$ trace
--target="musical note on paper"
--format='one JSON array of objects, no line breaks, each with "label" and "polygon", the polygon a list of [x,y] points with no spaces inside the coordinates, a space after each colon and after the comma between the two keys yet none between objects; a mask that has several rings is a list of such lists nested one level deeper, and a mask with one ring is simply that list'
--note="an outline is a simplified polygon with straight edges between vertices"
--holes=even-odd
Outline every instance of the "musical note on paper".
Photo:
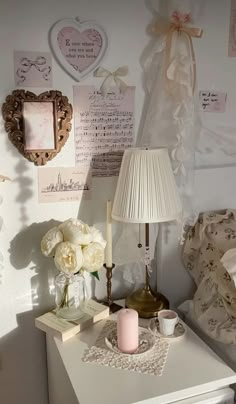
[{"label": "musical note on paper", "polygon": [[92,175],[97,177],[118,176],[124,150],[133,146],[134,138],[133,132],[134,130],[134,97],[135,87],[127,87],[126,93],[121,93],[116,89],[110,93],[103,95],[92,86],[74,86],[74,106],[75,128],[75,142],[76,166],[86,163],[91,165],[92,169]]},{"label": "musical note on paper", "polygon": [[82,199],[91,199],[91,170],[89,166],[85,164],[85,160],[84,164],[79,167],[52,167],[48,168],[44,167],[39,169],[38,174],[38,178],[39,200],[40,203],[59,202],[65,202],[78,201]]},{"label": "musical note on paper", "polygon": [[200,91],[199,95],[201,108],[204,112],[210,112],[221,113],[225,112],[226,105],[227,93],[223,92],[211,91]]},{"label": "musical note on paper", "polygon": [[231,57],[236,57],[236,0],[231,0],[230,20],[229,27],[229,33],[228,52],[228,56]]}]

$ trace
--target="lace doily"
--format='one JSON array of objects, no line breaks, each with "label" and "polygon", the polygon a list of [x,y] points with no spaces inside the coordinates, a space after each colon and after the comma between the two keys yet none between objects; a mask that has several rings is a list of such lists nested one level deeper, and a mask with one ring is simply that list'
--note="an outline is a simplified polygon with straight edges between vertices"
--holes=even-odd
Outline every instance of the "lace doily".
[{"label": "lace doily", "polygon": [[161,376],[166,362],[169,346],[169,342],[163,339],[157,338],[153,349],[145,355],[135,357],[112,352],[107,346],[105,342],[105,337],[114,329],[116,329],[117,324],[115,321],[107,320],[104,326],[94,345],[90,349],[86,350],[82,359],[85,363],[96,363],[115,368],[125,370],[133,371],[145,374]]}]

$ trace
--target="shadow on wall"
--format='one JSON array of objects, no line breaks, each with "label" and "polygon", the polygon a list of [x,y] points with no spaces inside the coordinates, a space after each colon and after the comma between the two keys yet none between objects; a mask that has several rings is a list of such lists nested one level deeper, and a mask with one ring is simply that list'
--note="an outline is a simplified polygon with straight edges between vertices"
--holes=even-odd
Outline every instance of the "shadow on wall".
[{"label": "shadow on wall", "polygon": [[8,138],[8,135],[4,127],[4,122],[2,118],[0,121],[0,133],[5,136],[6,142],[6,146],[9,151],[16,162],[14,166],[15,172],[12,179],[14,182],[18,184],[18,188],[19,192],[16,198],[16,202],[21,205],[19,209],[20,213],[19,221],[21,221],[23,226],[27,224],[29,219],[27,215],[26,203],[33,195],[31,188],[32,182],[31,178],[27,176],[27,172],[30,169],[29,164],[32,164],[25,159],[16,149]]},{"label": "shadow on wall", "polygon": [[32,276],[31,281],[32,305],[35,311],[41,312],[53,306],[54,302],[54,294],[50,294],[50,290],[53,292],[54,279],[56,274],[56,270],[52,257],[51,259],[43,256],[40,246],[42,238],[47,231],[53,227],[61,223],[54,220],[40,223],[34,223],[24,229],[14,237],[10,244],[10,249],[9,249],[11,265],[17,270],[19,270],[27,268],[34,271],[34,276]]},{"label": "shadow on wall", "polygon": [[[30,268],[36,270],[35,274],[32,278],[32,300],[33,310],[17,315],[16,320],[18,327],[0,339],[0,402],[8,404],[27,403],[44,404],[48,403],[47,384],[45,338],[43,334],[34,327],[34,318],[50,307],[51,309],[53,297],[48,296],[48,282],[51,272],[47,272],[48,268],[44,266],[42,255],[40,258],[40,246],[37,251],[38,241],[43,233],[49,225],[45,224],[34,224],[21,232],[12,240],[10,247],[10,260],[13,267],[17,269],[25,269],[31,262],[35,265]],[[9,140],[6,132],[4,128],[4,122],[0,118],[0,132],[5,138],[7,152],[6,159],[10,154],[13,160],[11,177],[13,181],[18,187],[16,199],[17,209],[19,212],[19,220],[22,224],[22,227],[26,226],[29,220],[26,207],[28,201],[32,196],[32,179],[26,174],[30,169],[29,163],[16,149]],[[9,306],[18,304],[14,296],[10,294],[9,288]],[[36,390],[38,397],[35,397]]]},{"label": "shadow on wall", "polygon": [[31,189],[32,181],[26,174],[29,169],[28,164],[31,164],[25,160],[23,156],[20,155],[20,158],[18,162],[15,166],[15,170],[17,174],[14,178],[14,182],[18,182],[18,194],[16,198],[16,202],[20,205],[20,216],[19,220],[21,221],[23,226],[27,225],[28,221],[27,211],[26,206],[27,206],[27,202],[33,195],[33,193]]},{"label": "shadow on wall", "polygon": [[[17,270],[27,269],[34,271],[31,280],[32,310],[27,311],[17,315],[17,328],[8,334],[1,338],[0,395],[0,402],[6,404],[28,403],[45,404],[48,402],[47,391],[47,378],[45,336],[40,330],[36,329],[34,324],[35,318],[47,311],[51,310],[55,305],[55,299],[53,286],[56,273],[56,269],[52,259],[47,258],[42,255],[40,247],[40,243],[43,236],[49,229],[58,224],[58,221],[50,220],[51,221],[40,223],[34,223],[27,227],[17,234],[11,242],[9,251],[11,265]],[[35,391],[40,395],[35,398]],[[1,397],[5,393],[8,397]]]}]

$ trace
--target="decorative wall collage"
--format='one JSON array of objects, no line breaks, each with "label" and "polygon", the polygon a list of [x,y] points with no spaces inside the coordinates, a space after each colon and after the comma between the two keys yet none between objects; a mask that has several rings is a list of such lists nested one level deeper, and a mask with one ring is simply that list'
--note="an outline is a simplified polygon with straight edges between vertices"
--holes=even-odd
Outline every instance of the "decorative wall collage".
[{"label": "decorative wall collage", "polygon": [[[22,51],[18,50],[14,51],[14,73],[16,90],[7,97],[2,109],[5,122],[5,127],[11,141],[21,154],[36,165],[44,165],[62,150],[71,130],[73,117],[74,123],[75,167],[43,167],[38,170],[38,198],[40,203],[50,202],[73,201],[91,197],[92,177],[110,177],[118,175],[124,149],[134,146],[134,113],[135,87],[126,85],[125,77],[128,73],[128,66],[121,66],[112,72],[101,65],[109,43],[105,30],[93,21],[82,22],[72,18],[59,20],[49,30],[49,43],[51,52]],[[181,111],[174,110],[174,100],[170,109],[173,117],[173,126],[170,119],[167,128],[162,113],[162,106],[166,96],[160,95],[162,90],[158,84],[158,92],[151,90],[151,99],[144,125],[142,138],[139,145],[153,147],[164,145],[169,148],[178,184],[178,174],[187,178],[187,171],[194,167],[188,156],[195,154],[191,147],[196,143],[190,139],[194,131],[191,125],[177,128],[183,118]],[[173,82],[181,87],[189,73],[190,89],[195,87],[195,59],[191,37],[201,37],[202,30],[188,25],[194,22],[194,17],[187,9],[185,13],[172,10],[171,20],[175,27],[174,31],[169,31],[169,25],[156,24],[153,29],[154,34],[166,34],[166,78],[168,86]],[[58,89],[37,95],[25,90],[32,87],[53,88],[53,72],[52,55],[63,70],[79,84],[73,86],[73,103]],[[198,92],[199,109],[204,113],[224,113],[227,108],[227,93],[216,89],[206,88]],[[231,0],[231,12],[229,26],[228,57],[236,57],[235,27],[236,23],[236,0]],[[176,40],[174,35],[178,24],[189,42],[186,48],[186,56],[183,51],[173,50],[172,42]],[[151,71],[154,67],[152,59],[154,54],[149,54],[143,66],[145,73],[151,77]],[[98,79],[98,86],[80,84],[83,79],[91,74]],[[189,108],[187,119],[193,122],[194,118]],[[184,57],[189,57],[189,63],[182,62]],[[175,61],[176,67],[171,61],[171,57]]]},{"label": "decorative wall collage", "polygon": [[134,145],[134,105],[135,87],[128,86],[122,78],[128,74],[128,66],[123,66],[112,72],[100,66],[108,46],[108,39],[104,30],[97,24],[89,21],[81,22],[77,19],[63,19],[53,25],[49,33],[49,42],[53,56],[64,72],[78,82],[90,74],[94,74],[101,87],[77,85],[73,86],[73,108],[67,97],[61,93],[59,89],[45,92],[37,95],[21,88],[42,87],[53,87],[53,74],[52,57],[49,52],[38,52],[14,51],[14,64],[15,84],[18,89],[14,91],[7,97],[2,109],[5,122],[5,128],[11,141],[21,154],[37,166],[45,165],[48,161],[56,157],[67,140],[72,126],[72,116],[74,120],[75,167],[42,167],[38,169],[38,199],[40,203],[57,202],[68,202],[91,198],[92,177],[109,177],[118,175],[123,153],[126,148]]}]

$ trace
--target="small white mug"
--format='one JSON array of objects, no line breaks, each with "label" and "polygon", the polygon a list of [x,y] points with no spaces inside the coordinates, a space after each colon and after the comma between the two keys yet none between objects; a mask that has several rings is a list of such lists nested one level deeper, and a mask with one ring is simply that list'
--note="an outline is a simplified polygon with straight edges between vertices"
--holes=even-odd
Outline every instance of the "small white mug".
[{"label": "small white mug", "polygon": [[175,311],[171,310],[162,310],[158,312],[159,328],[161,334],[165,336],[169,336],[174,334],[175,326],[177,324],[178,320],[178,315]]}]

